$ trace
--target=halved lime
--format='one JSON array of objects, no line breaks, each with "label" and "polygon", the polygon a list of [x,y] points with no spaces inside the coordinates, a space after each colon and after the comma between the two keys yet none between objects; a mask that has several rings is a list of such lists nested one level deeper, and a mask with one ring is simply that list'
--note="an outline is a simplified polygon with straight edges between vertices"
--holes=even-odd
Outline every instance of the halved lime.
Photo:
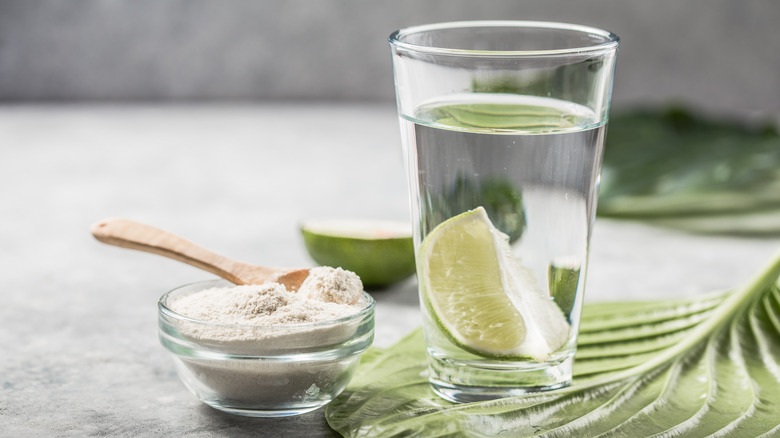
[{"label": "halved lime", "polygon": [[470,351],[481,355],[533,359],[542,362],[567,342],[570,327],[560,309],[546,292],[540,288],[532,273],[513,258],[509,245],[509,238],[494,227],[484,208],[479,207],[447,220],[434,229],[423,241],[419,254],[421,281],[430,312],[453,342]]},{"label": "halved lime", "polygon": [[411,276],[415,271],[415,261],[411,225],[405,222],[368,220],[312,220],[304,222],[301,227],[304,243],[310,255],[315,262],[324,266],[338,267],[357,273],[366,288],[385,287]]}]

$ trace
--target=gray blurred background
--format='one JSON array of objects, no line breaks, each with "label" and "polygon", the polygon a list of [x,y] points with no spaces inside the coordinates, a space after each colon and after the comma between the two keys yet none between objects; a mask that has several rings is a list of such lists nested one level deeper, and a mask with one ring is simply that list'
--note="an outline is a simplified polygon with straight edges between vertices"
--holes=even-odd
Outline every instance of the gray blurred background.
[{"label": "gray blurred background", "polygon": [[574,22],[609,29],[622,37],[614,95],[614,106],[681,102],[719,113],[779,113],[780,105],[780,0],[495,0],[485,1],[463,0],[350,0],[0,0],[0,98],[1,102],[140,101],[199,101],[320,100],[394,102],[387,35],[396,28],[430,22],[470,19],[512,19]]}]

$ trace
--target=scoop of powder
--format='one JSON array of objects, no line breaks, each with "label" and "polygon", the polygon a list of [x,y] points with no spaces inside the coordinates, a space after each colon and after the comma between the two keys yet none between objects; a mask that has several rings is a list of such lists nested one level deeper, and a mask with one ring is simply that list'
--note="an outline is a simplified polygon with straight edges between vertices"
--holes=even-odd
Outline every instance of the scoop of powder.
[{"label": "scoop of powder", "polygon": [[316,300],[328,303],[351,304],[357,301],[363,293],[363,286],[362,282],[357,274],[340,268],[335,268],[323,266],[310,269],[309,274],[298,290],[298,294],[308,298],[312,300]]}]

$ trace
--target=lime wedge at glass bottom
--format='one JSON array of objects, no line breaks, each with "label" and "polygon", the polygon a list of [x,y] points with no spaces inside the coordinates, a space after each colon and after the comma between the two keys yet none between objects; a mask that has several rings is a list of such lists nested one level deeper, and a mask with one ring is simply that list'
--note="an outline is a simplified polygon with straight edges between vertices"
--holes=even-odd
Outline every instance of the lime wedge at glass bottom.
[{"label": "lime wedge at glass bottom", "polygon": [[324,266],[338,267],[357,273],[366,288],[385,287],[411,276],[415,271],[415,261],[411,227],[410,223],[391,221],[363,220],[311,220],[303,223],[301,227],[304,243],[312,259],[317,263]]},{"label": "lime wedge at glass bottom", "polygon": [[451,340],[468,351],[487,356],[526,358],[543,361],[567,342],[570,327],[560,309],[538,285],[531,272],[512,257],[507,236],[493,226],[484,208],[480,207],[447,220],[434,229],[423,241],[419,254],[421,280],[429,310]]}]

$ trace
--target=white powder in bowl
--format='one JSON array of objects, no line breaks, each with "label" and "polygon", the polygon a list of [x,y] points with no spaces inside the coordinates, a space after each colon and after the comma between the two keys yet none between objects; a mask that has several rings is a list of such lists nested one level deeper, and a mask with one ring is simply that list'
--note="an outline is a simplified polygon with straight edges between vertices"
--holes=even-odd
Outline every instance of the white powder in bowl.
[{"label": "white powder in bowl", "polygon": [[179,298],[170,304],[171,310],[185,316],[205,322],[260,326],[272,326],[298,324],[338,319],[358,312],[362,307],[320,300],[313,297],[310,299],[301,294],[287,291],[283,285],[276,283],[267,283],[259,285],[246,285],[224,288],[213,288],[204,290]]},{"label": "white powder in bowl", "polygon": [[[362,319],[330,324],[326,322],[357,314],[367,307],[368,302],[362,295],[362,283],[351,278],[352,273],[335,268],[313,268],[309,280],[296,292],[288,291],[283,285],[275,283],[208,288],[174,298],[165,303],[170,310],[197,321],[178,320],[176,328],[181,335],[207,350],[262,359],[239,359],[215,360],[181,356],[177,358],[179,372],[187,386],[204,401],[218,399],[217,404],[231,403],[251,407],[264,406],[269,409],[297,403],[312,403],[329,400],[337,386],[339,393],[359,362],[359,356],[321,361],[309,359],[301,364],[274,360],[278,355],[315,354],[323,349],[334,348],[355,336]],[[353,293],[359,298],[356,302]]]}]

